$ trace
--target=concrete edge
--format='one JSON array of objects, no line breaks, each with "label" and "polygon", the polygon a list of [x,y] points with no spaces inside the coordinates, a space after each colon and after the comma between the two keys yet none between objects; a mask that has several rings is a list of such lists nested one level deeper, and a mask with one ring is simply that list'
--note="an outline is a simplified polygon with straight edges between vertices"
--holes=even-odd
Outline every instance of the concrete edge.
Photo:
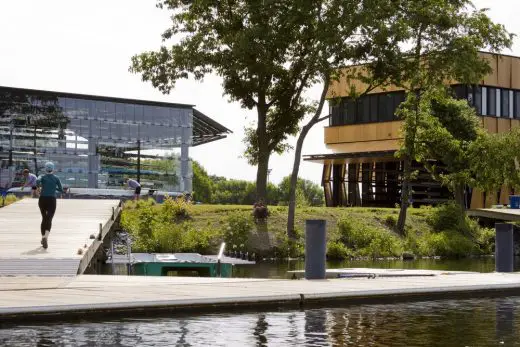
[{"label": "concrete edge", "polygon": [[132,302],[67,305],[57,305],[41,307],[23,307],[4,309],[0,309],[0,325],[43,321],[83,320],[87,318],[94,320],[103,320],[111,317],[115,318],[141,316],[158,316],[166,314],[184,314],[220,312],[256,312],[274,308],[279,309],[321,308],[333,304],[342,306],[376,304],[389,304],[403,302],[462,299],[469,299],[487,297],[520,296],[520,287],[517,283],[506,284],[450,287],[378,290],[359,292],[344,292],[313,294],[291,294],[271,296],[264,296],[170,300]]}]

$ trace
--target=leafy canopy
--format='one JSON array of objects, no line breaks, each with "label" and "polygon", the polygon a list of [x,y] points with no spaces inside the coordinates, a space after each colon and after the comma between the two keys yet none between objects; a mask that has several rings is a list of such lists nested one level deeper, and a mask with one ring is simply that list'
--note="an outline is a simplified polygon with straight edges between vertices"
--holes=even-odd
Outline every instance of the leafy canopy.
[{"label": "leafy canopy", "polygon": [[[199,79],[212,72],[223,78],[224,94],[248,109],[257,109],[258,117],[255,128],[246,128],[246,156],[250,163],[256,165],[261,157],[264,161],[273,151],[280,153],[289,148],[284,142],[288,136],[297,134],[299,121],[316,106],[304,97],[304,93],[310,86],[329,78],[335,68],[361,56],[366,49],[366,43],[359,39],[359,26],[375,17],[385,6],[378,7],[375,0],[223,0],[219,1],[199,0],[160,0],[157,6],[172,11],[171,26],[162,34],[165,44],[158,51],[146,52],[133,57],[131,71],[141,73],[143,80],[152,82],[153,86],[166,93],[170,92],[177,80],[192,77]],[[181,38],[168,48],[165,42]]]}]

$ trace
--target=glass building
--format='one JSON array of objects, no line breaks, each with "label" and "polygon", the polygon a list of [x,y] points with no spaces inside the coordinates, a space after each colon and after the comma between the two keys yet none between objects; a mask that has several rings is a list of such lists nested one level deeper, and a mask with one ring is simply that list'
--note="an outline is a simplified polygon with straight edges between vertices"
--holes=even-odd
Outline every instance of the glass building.
[{"label": "glass building", "polygon": [[[192,171],[189,156],[189,148],[226,137],[230,130],[201,113],[190,105],[106,97],[4,87],[0,87],[0,189],[21,186],[23,169],[27,168],[40,175],[45,161],[54,161],[57,175],[68,187],[87,188],[120,188],[125,176],[140,180],[143,187],[171,192],[192,192]],[[156,156],[166,150],[176,154]]]}]

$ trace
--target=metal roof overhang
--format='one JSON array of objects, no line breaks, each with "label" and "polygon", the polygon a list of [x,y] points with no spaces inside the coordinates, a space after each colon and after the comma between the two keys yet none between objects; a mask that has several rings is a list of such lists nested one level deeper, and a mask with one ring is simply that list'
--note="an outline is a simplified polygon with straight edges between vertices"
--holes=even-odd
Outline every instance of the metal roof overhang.
[{"label": "metal roof overhang", "polygon": [[232,131],[202,113],[194,108],[193,111],[193,133],[192,140],[193,146],[197,146],[203,144],[221,139],[226,137],[226,135],[232,133]]},{"label": "metal roof overhang", "polygon": [[392,150],[390,151],[359,152],[355,153],[334,153],[326,154],[304,155],[303,158],[305,161],[318,163],[325,164],[336,164],[355,163],[370,162],[376,159],[379,161],[392,161],[397,160],[395,157],[395,151]]}]

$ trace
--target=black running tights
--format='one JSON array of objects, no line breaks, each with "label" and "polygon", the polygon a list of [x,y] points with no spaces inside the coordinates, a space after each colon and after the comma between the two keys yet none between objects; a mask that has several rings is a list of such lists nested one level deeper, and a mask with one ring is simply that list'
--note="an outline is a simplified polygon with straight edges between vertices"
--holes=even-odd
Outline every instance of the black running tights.
[{"label": "black running tights", "polygon": [[56,198],[54,197],[40,196],[38,204],[42,215],[41,230],[42,237],[44,235],[46,230],[51,230],[52,224],[52,220],[56,210]]}]

